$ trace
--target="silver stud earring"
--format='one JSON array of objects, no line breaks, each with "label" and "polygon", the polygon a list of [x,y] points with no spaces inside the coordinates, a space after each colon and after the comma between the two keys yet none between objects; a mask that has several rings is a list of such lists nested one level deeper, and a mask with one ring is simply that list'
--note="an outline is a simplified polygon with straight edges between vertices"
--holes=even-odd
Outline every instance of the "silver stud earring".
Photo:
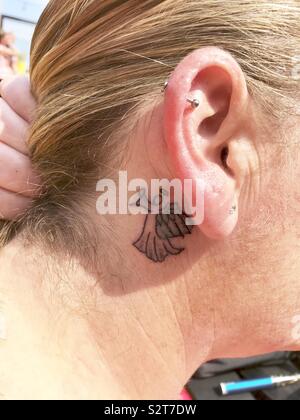
[{"label": "silver stud earring", "polygon": [[167,88],[169,83],[170,82],[166,81],[163,88],[162,92],[164,92]]},{"label": "silver stud earring", "polygon": [[235,213],[237,210],[237,206],[236,205],[232,206],[232,207],[229,213],[231,215],[235,214]]},{"label": "silver stud earring", "polygon": [[188,101],[192,106],[192,107],[196,109],[197,108],[200,106],[200,101],[198,99],[194,99],[190,100],[192,99],[187,99],[187,103]]},{"label": "silver stud earring", "polygon": [[[187,103],[188,101],[192,106],[195,109],[199,107],[200,105],[200,101],[197,99],[187,99]],[[169,84],[169,83],[168,79],[164,84],[164,86],[162,90],[162,92],[166,92],[165,91],[167,88]]]}]

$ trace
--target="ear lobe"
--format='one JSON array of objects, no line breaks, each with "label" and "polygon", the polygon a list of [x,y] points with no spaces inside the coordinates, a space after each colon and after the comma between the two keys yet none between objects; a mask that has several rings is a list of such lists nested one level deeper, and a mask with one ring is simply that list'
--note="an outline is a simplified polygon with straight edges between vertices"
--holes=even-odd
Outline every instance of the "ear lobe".
[{"label": "ear lobe", "polygon": [[[230,165],[230,142],[236,138],[242,128],[248,101],[248,95],[245,78],[241,69],[232,56],[224,51],[214,47],[195,51],[189,55],[177,66],[170,79],[165,94],[164,119],[165,136],[168,146],[170,158],[174,165],[176,176],[183,180],[191,178],[194,182],[194,188],[197,188],[197,180],[201,180],[201,185],[205,184],[204,201],[204,220],[200,227],[203,232],[212,239],[221,238],[230,234],[235,227],[238,219],[238,202],[240,183]],[[197,100],[198,108],[192,105],[193,98]],[[194,199],[198,191],[194,191]]]}]

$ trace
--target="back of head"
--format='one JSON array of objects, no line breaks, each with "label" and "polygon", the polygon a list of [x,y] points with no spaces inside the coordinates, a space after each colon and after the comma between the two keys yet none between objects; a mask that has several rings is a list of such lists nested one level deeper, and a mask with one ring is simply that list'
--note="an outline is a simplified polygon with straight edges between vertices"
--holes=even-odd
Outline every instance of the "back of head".
[{"label": "back of head", "polygon": [[[285,99],[294,95],[296,83],[290,76],[293,58],[299,47],[300,25],[300,12],[299,3],[295,1],[277,1],[242,2],[214,0],[191,1],[183,0],[102,0],[64,0],[51,0],[38,23],[32,44],[31,61],[31,79],[33,92],[38,102],[38,111],[31,132],[29,141],[33,162],[43,179],[43,192],[30,211],[17,223],[17,227],[25,230],[28,235],[57,248],[76,252],[84,250],[87,256],[101,236],[101,223],[97,229],[89,224],[88,213],[96,208],[94,198],[96,181],[109,173],[113,175],[126,157],[126,151],[131,131],[146,105],[159,97],[164,82],[181,59],[195,49],[211,45],[215,45],[231,53],[241,66],[246,76],[249,91],[270,118],[281,116]],[[7,230],[3,230],[3,236],[7,238]]]}]

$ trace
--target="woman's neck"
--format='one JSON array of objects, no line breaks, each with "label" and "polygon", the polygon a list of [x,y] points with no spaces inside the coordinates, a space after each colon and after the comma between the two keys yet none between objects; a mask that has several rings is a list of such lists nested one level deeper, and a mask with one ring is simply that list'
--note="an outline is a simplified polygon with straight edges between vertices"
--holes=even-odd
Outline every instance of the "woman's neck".
[{"label": "woman's neck", "polygon": [[[146,399],[175,398],[198,365],[208,359],[213,339],[212,316],[203,302],[203,311],[197,314],[197,324],[193,325],[195,321],[188,291],[184,278],[177,279],[167,284],[150,287],[149,280],[131,277],[131,285],[121,280],[122,286],[110,287],[108,292],[93,278],[75,264],[61,265],[58,271],[52,261],[35,249],[27,249],[16,241],[1,252],[0,260],[0,308],[2,331],[0,335],[0,393],[4,399],[18,398],[109,399]],[[201,349],[196,344],[195,333],[201,335]],[[133,283],[145,281],[145,287],[135,288]],[[111,284],[116,280],[112,277],[105,280]]]}]

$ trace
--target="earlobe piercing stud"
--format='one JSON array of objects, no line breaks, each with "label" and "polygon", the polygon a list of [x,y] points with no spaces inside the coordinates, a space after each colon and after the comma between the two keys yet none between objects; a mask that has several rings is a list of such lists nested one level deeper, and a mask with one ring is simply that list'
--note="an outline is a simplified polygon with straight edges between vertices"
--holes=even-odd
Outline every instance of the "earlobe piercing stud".
[{"label": "earlobe piercing stud", "polygon": [[230,215],[236,214],[235,213],[237,210],[237,206],[235,205],[233,206],[232,207],[229,213],[230,213]]},{"label": "earlobe piercing stud", "polygon": [[169,83],[167,80],[164,85],[163,92],[167,89]]}]

